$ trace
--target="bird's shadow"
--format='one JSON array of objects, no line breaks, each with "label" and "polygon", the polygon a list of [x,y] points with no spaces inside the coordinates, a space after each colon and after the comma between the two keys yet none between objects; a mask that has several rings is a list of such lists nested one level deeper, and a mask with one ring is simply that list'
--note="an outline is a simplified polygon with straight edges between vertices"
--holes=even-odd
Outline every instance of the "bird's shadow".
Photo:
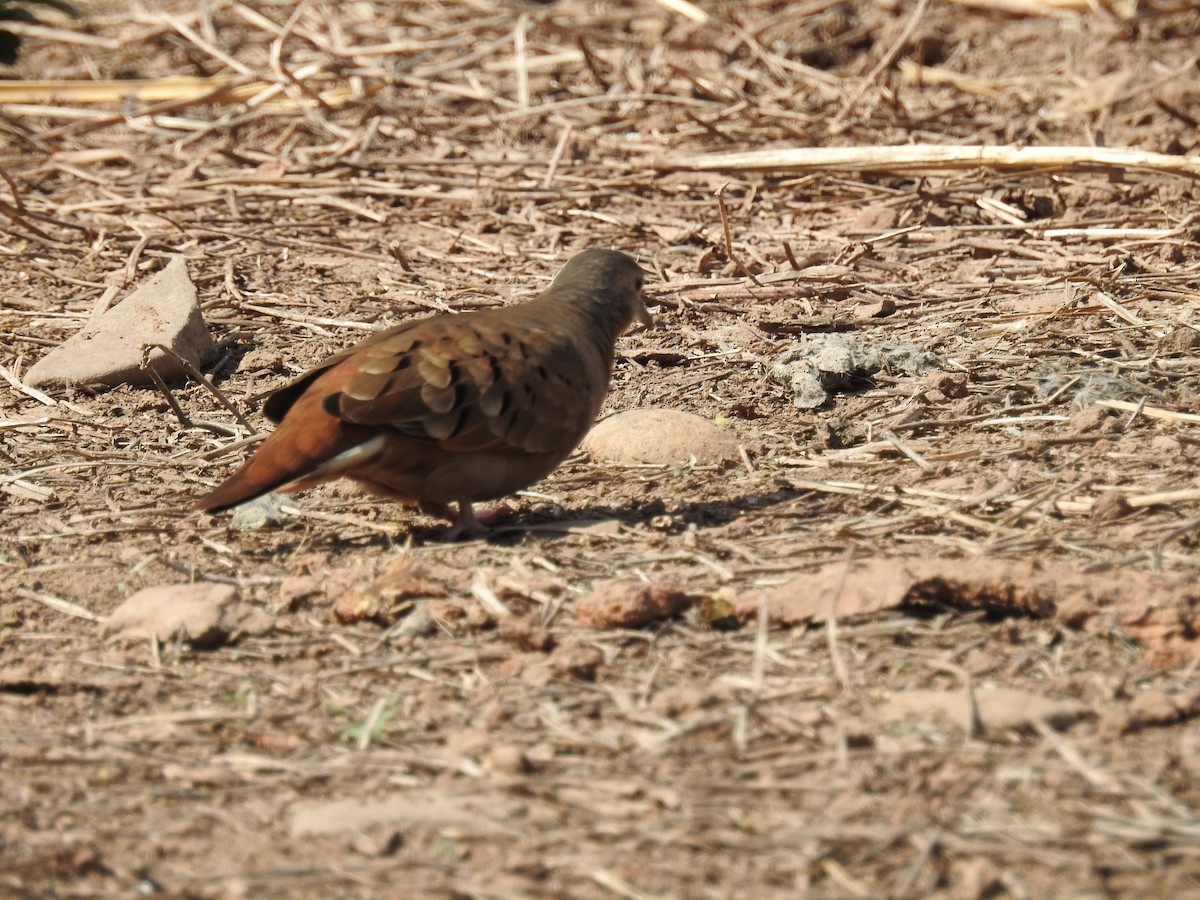
[{"label": "bird's shadow", "polygon": [[539,509],[513,511],[482,535],[445,543],[446,526],[396,521],[395,533],[379,532],[347,539],[330,530],[322,539],[305,541],[307,548],[334,550],[399,547],[411,541],[414,546],[463,545],[480,542],[494,546],[513,547],[532,541],[557,541],[582,534],[603,533],[603,528],[611,523],[631,529],[667,534],[721,527],[744,515],[765,512],[801,497],[805,491],[781,488],[770,492],[745,494],[715,501],[689,502],[672,505],[661,499],[622,505],[594,504],[577,508]]},{"label": "bird's shadow", "polygon": [[525,533],[557,539],[614,522],[626,527],[668,533],[721,527],[748,513],[759,513],[801,497],[802,491],[781,488],[767,493],[744,494],[715,501],[693,502],[670,504],[662,499],[623,505],[594,504],[574,509],[564,509],[557,514],[534,510],[519,516],[512,522],[497,527],[489,538],[490,542],[500,542],[511,534],[518,538]]}]

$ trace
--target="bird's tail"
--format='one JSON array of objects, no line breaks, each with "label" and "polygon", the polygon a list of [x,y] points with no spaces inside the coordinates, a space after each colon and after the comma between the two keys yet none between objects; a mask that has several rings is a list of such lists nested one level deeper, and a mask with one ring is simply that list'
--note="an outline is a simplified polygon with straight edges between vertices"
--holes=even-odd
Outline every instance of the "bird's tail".
[{"label": "bird's tail", "polygon": [[196,509],[209,512],[217,512],[254,499],[284,486],[296,478],[298,468],[280,459],[269,437],[265,443],[230,476],[216,488],[199,499],[195,504]]},{"label": "bird's tail", "polygon": [[200,511],[215,512],[246,502],[273,491],[290,492],[304,489],[339,477],[369,461],[383,449],[384,437],[359,434],[357,429],[331,428],[295,429],[286,421],[264,441],[258,450],[218,487],[198,500],[195,505]]}]

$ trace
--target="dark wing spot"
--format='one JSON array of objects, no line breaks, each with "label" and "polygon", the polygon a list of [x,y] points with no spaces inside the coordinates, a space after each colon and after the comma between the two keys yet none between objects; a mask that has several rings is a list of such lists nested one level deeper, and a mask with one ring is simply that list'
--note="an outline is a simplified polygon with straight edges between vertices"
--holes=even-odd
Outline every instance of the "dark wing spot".
[{"label": "dark wing spot", "polygon": [[500,408],[498,415],[503,415],[510,409],[512,402],[512,396],[511,391],[505,390],[502,396]]},{"label": "dark wing spot", "polygon": [[403,370],[411,366],[413,361],[411,356],[405,354],[400,357],[394,368],[395,371]]},{"label": "dark wing spot", "polygon": [[328,396],[322,401],[321,406],[322,410],[329,415],[336,417],[341,417],[340,401],[341,393],[335,393]]},{"label": "dark wing spot", "polygon": [[550,378],[550,374],[547,369],[544,365],[538,365],[536,370],[541,378],[544,380],[548,380]]},{"label": "dark wing spot", "polygon": [[469,414],[469,409],[465,406],[460,409],[457,421],[451,431],[449,437],[453,438],[459,435],[463,430],[467,422]]}]

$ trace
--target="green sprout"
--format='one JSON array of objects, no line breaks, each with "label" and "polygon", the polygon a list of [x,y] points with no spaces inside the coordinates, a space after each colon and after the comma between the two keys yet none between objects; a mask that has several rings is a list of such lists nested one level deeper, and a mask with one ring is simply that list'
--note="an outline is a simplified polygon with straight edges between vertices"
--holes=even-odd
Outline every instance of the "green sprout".
[{"label": "green sprout", "polygon": [[[344,729],[341,736],[341,743],[349,745],[356,745],[365,746],[377,741],[384,732],[387,725],[397,714],[397,709],[394,696],[388,696],[379,714],[362,722],[351,725]],[[363,741],[364,732],[367,732],[367,740]]]}]

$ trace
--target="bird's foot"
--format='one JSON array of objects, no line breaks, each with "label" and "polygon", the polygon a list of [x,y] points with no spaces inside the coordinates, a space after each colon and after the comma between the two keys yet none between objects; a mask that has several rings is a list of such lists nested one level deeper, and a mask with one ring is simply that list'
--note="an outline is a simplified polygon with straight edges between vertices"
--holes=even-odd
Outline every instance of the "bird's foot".
[{"label": "bird's foot", "polygon": [[452,542],[464,536],[475,537],[485,534],[497,523],[511,516],[513,509],[503,504],[476,513],[469,502],[459,501],[457,514],[449,514],[448,508],[443,513],[451,519],[451,526],[441,536],[442,542]]}]

